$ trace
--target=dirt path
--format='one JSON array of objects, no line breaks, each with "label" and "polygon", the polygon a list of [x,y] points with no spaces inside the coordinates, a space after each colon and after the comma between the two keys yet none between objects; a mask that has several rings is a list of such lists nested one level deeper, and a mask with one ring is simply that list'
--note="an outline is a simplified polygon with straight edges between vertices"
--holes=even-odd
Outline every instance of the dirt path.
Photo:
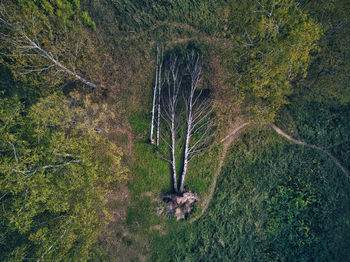
[{"label": "dirt path", "polygon": [[[223,149],[222,154],[219,160],[219,164],[214,176],[213,182],[211,186],[209,194],[202,204],[202,212],[196,217],[190,219],[190,223],[197,221],[205,213],[209,206],[209,204],[213,197],[218,177],[221,172],[222,167],[227,154],[228,149],[234,140],[236,134],[242,129],[248,125],[253,124],[250,122],[245,122],[236,128],[228,135],[219,142],[223,144],[224,148]],[[329,156],[332,161],[337,165],[346,176],[350,179],[350,174],[348,170],[343,166],[341,164],[330,152],[316,145],[308,144],[302,141],[294,139],[272,123],[265,123],[270,126],[280,135],[284,137],[288,140],[296,144],[304,146],[315,149],[324,153]]]},{"label": "dirt path", "polygon": [[350,174],[348,170],[343,166],[341,164],[330,152],[323,148],[315,145],[309,144],[306,143],[299,140],[294,139],[279,128],[273,124],[269,124],[278,134],[284,137],[290,141],[296,144],[302,145],[307,147],[315,149],[324,153],[329,156],[332,161],[339,167],[346,176],[350,179]]},{"label": "dirt path", "polygon": [[228,150],[230,146],[234,140],[234,136],[242,129],[251,123],[247,122],[240,125],[236,128],[228,135],[223,139],[219,142],[224,144],[223,145],[223,150],[220,158],[219,161],[218,167],[214,175],[213,182],[211,186],[209,195],[207,197],[202,203],[202,211],[198,216],[191,219],[190,218],[190,223],[192,223],[196,221],[205,213],[209,206],[209,204],[213,197],[218,177],[221,172],[222,167]]},{"label": "dirt path", "polygon": [[150,27],[146,30],[130,36],[124,38],[126,38],[130,40],[138,39],[145,36],[148,33],[153,31],[159,27],[167,25],[166,26],[180,27],[184,30],[186,30],[196,34],[205,34],[199,30],[188,24],[178,22],[168,21],[162,21],[157,23]]},{"label": "dirt path", "polygon": [[[178,38],[165,42],[168,44],[173,44],[186,42],[200,38],[203,40],[210,42],[215,42],[221,44],[222,46],[229,47],[233,44],[232,43],[231,41],[225,38],[217,37],[209,35],[188,24],[178,22],[168,21],[162,21],[160,22],[155,24],[145,31],[136,34],[131,36],[125,37],[125,39],[131,40],[135,40],[143,37],[148,33],[153,31],[157,28],[164,25],[172,27],[177,27],[183,29],[181,30],[186,30],[194,34],[196,34],[199,36],[184,38]],[[156,44],[155,42],[152,44]]]}]

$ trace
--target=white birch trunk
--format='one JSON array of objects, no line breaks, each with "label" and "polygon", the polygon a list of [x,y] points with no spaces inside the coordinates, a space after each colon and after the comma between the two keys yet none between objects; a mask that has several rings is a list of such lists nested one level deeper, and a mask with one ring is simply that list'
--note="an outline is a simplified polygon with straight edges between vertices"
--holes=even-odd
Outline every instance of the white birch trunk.
[{"label": "white birch trunk", "polygon": [[[172,61],[172,65],[170,67],[173,83],[173,88],[172,92],[169,90],[172,94],[171,99],[171,134],[172,160],[173,182],[174,190],[177,194],[178,190],[177,182],[176,165],[176,127],[175,123],[176,119],[176,113],[178,94],[181,85],[181,81],[178,78],[177,58],[174,58],[174,61]],[[170,84],[169,87],[170,88]]]},{"label": "white birch trunk", "polygon": [[170,160],[164,159],[170,163],[172,171],[173,188],[176,193],[178,192],[178,188],[176,166],[176,136],[178,124],[176,115],[178,98],[182,78],[178,75],[177,57],[172,57],[164,73],[164,77],[166,85],[164,92],[162,100],[162,104],[163,110],[158,110],[161,112],[160,116],[168,126],[170,133],[170,142],[167,142],[168,136],[166,130],[160,136],[164,142],[169,147],[170,151]]},{"label": "white birch trunk", "polygon": [[181,178],[180,186],[179,190],[181,194],[184,190],[184,183],[187,171],[187,169],[189,158],[189,145],[192,133],[192,127],[193,117],[192,113],[193,109],[193,103],[194,93],[196,89],[199,80],[200,74],[200,69],[198,72],[198,65],[199,57],[195,62],[194,68],[190,68],[191,81],[191,85],[189,97],[188,96],[187,102],[185,97],[184,96],[185,100],[187,115],[187,125],[186,136],[184,153],[183,168]]},{"label": "white birch trunk", "polygon": [[[195,155],[205,149],[209,143],[212,136],[211,105],[202,95],[203,90],[197,90],[200,80],[201,72],[201,68],[199,60],[199,56],[192,54],[191,61],[187,68],[190,78],[190,86],[184,89],[181,83],[184,72],[179,70],[176,59],[172,57],[165,71],[164,76],[166,83],[162,98],[161,117],[168,126],[170,133],[170,142],[169,135],[165,130],[161,137],[171,150],[171,155],[170,159],[164,159],[171,164],[174,191],[177,193],[183,193],[186,176],[188,169],[188,164]],[[180,123],[180,118],[175,114],[179,113],[177,107],[177,101],[180,90],[183,90],[183,95],[186,112],[186,125],[183,162],[183,167],[179,187],[177,187],[176,156],[176,133]]]},{"label": "white birch trunk", "polygon": [[157,92],[158,78],[158,59],[159,49],[157,45],[157,53],[156,76],[155,83],[153,91],[152,111],[151,127],[150,136],[150,143],[153,144],[154,144],[153,134],[154,132],[154,125],[155,117],[156,99]]},{"label": "white birch trunk", "polygon": [[157,114],[158,112],[157,119],[157,132],[156,141],[156,145],[159,146],[160,127],[161,113],[161,98],[162,80],[162,73],[163,57],[164,47],[162,47],[161,57],[160,60],[158,72],[159,73],[158,78],[158,103]]},{"label": "white birch trunk", "polygon": [[171,161],[172,165],[173,181],[173,187],[175,192],[177,193],[178,191],[177,181],[176,168],[176,157],[175,153],[176,145],[176,139],[175,120],[175,112],[173,112],[171,122]]},{"label": "white birch trunk", "polygon": [[[212,122],[210,118],[211,110],[210,104],[206,100],[202,98],[202,91],[197,90],[200,79],[201,75],[201,67],[199,63],[199,56],[194,57],[194,54],[192,54],[193,64],[189,65],[188,69],[191,79],[191,84],[189,94],[184,95],[186,110],[187,126],[184,153],[183,163],[183,167],[180,184],[179,191],[182,194],[184,190],[184,185],[188,168],[188,164],[195,155],[205,149],[209,140],[212,135],[211,133],[212,129]],[[194,134],[198,134],[199,135],[194,142],[191,143],[191,139]]]},{"label": "white birch trunk", "polygon": [[184,155],[183,168],[180,185],[179,191],[181,194],[184,190],[184,183],[187,171],[187,169],[189,158],[189,146],[192,130],[192,117],[193,101],[193,97],[195,89],[193,85],[191,87],[190,97],[189,100],[187,104],[188,108],[186,109],[188,110],[187,117],[187,127],[185,145]]},{"label": "white birch trunk", "polygon": [[161,86],[159,86],[158,90],[159,90],[158,94],[159,98],[158,103],[158,107],[157,112],[158,110],[157,123],[157,132],[156,141],[156,145],[159,146],[159,142],[160,130],[160,123],[161,113],[160,98],[161,90]]},{"label": "white birch trunk", "polygon": [[190,128],[191,130],[191,127],[189,123],[188,126],[186,135],[185,148],[184,157],[183,170],[182,172],[180,186],[179,191],[181,194],[184,190],[184,183],[187,171],[188,162],[189,150],[189,145],[191,133]]}]

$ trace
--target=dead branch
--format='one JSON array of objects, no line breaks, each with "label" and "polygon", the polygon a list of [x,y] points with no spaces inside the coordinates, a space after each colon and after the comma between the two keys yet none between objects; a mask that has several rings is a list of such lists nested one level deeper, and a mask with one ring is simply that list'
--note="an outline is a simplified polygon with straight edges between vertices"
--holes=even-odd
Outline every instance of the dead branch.
[{"label": "dead branch", "polygon": [[[2,33],[0,35],[0,39],[10,47],[15,48],[21,56],[37,56],[42,58],[48,62],[49,64],[42,66],[38,65],[35,69],[28,69],[24,70],[23,74],[27,74],[35,72],[42,72],[48,70],[53,67],[55,67],[57,71],[56,74],[62,71],[72,76],[79,81],[88,86],[94,88],[98,88],[98,85],[91,82],[76,73],[74,69],[72,70],[63,65],[52,53],[47,51],[39,44],[38,37],[35,33],[32,39],[26,32],[25,27],[18,21],[15,23],[11,23],[4,18],[0,16],[0,22],[12,33],[11,35]],[[6,12],[3,6],[1,11],[0,9],[0,15],[3,16]],[[3,54],[9,56],[13,56],[13,54]]]}]

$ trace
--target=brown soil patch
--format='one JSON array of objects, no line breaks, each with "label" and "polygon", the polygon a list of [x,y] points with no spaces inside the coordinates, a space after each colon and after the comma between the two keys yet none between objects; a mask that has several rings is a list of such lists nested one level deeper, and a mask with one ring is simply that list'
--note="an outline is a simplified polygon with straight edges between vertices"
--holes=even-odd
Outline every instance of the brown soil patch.
[{"label": "brown soil patch", "polygon": [[118,261],[122,262],[133,261],[146,261],[148,245],[146,241],[128,230],[126,223],[127,207],[130,202],[130,193],[125,181],[116,186],[115,190],[109,193],[106,197],[107,204],[109,215],[111,215],[111,221],[103,228],[99,238],[99,243],[103,248],[109,261]]}]

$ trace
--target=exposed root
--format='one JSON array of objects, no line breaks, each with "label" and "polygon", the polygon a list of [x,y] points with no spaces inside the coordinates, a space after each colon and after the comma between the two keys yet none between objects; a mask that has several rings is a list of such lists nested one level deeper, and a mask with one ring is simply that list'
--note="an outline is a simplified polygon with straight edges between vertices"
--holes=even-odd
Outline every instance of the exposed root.
[{"label": "exposed root", "polygon": [[177,219],[177,221],[181,220],[186,218],[193,208],[193,204],[198,201],[200,200],[200,199],[197,194],[190,192],[186,192],[181,195],[175,194],[167,194],[162,196],[162,198],[167,204],[168,212],[170,215],[174,215]]}]

